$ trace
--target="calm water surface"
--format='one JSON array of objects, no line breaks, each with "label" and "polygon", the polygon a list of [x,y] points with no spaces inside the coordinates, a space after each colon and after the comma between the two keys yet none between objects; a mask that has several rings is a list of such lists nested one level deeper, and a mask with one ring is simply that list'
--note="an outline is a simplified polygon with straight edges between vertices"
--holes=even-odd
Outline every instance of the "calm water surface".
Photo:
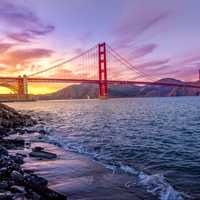
[{"label": "calm water surface", "polygon": [[182,97],[174,98],[139,98],[99,100],[81,100],[59,101],[47,101],[23,103],[11,103],[10,105],[18,109],[32,111],[36,112],[38,116],[45,119],[45,126],[51,135],[51,139],[55,140],[63,146],[63,148],[83,153],[88,155],[114,170],[122,170],[133,175],[138,177],[138,182],[149,191],[159,195],[161,199],[175,200],[176,199],[200,199],[200,97]]}]

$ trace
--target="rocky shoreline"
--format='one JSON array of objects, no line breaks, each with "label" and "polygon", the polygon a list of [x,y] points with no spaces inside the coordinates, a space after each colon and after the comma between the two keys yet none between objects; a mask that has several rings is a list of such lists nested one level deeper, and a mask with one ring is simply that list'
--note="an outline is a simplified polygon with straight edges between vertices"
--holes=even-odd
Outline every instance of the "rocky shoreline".
[{"label": "rocky shoreline", "polygon": [[[23,139],[10,139],[7,137],[18,132],[23,135],[23,131],[20,132],[21,129],[26,126],[34,126],[37,122],[29,116],[21,114],[12,108],[4,104],[0,104],[0,200],[47,200],[64,200],[68,198],[64,195],[59,193],[49,188],[48,187],[48,181],[45,179],[33,173],[33,171],[25,170],[21,167],[24,163],[24,158],[26,155],[18,153],[14,155],[8,152],[10,150],[14,150],[18,148],[24,148],[26,144]],[[42,148],[38,147],[33,149],[29,156],[36,157],[42,159],[52,159],[56,157],[56,155],[45,151]]]}]

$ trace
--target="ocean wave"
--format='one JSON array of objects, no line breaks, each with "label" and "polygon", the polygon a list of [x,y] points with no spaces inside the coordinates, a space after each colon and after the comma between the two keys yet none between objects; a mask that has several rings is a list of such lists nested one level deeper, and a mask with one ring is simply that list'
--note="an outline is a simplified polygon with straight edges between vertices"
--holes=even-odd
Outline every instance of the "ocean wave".
[{"label": "ocean wave", "polygon": [[138,178],[139,176],[139,183],[144,186],[147,190],[149,192],[155,195],[159,195],[160,199],[161,200],[183,200],[183,193],[177,191],[168,183],[166,179],[162,174],[158,174],[148,175],[143,172],[140,172]]},{"label": "ocean wave", "polygon": [[[114,173],[119,170],[124,172],[130,174],[134,175],[138,177],[138,184],[139,184],[143,187],[149,192],[156,196],[160,196],[159,197],[160,200],[183,200],[185,195],[184,193],[176,191],[167,181],[165,177],[161,174],[157,174],[149,175],[132,167],[124,165],[114,166],[116,165],[107,165],[104,163],[100,163],[102,164],[106,167],[112,170]],[[48,138],[50,142],[58,145],[63,147],[65,150],[69,150],[75,152],[86,154],[94,158],[98,155],[95,153],[89,152],[83,147],[79,145],[80,146],[74,146],[70,144],[63,141],[62,137],[53,135],[54,134],[50,134]]]},{"label": "ocean wave", "polygon": [[[113,164],[100,163],[102,162],[98,158],[98,162],[103,165],[107,168],[111,169],[114,173],[118,171],[121,171],[125,173],[131,174],[137,177],[138,179],[138,184],[145,188],[147,192],[151,193],[156,196],[160,196],[159,197],[160,200],[183,200],[185,196],[188,197],[184,193],[176,191],[167,181],[163,174],[155,174],[149,175],[131,166],[124,165],[120,162],[117,166]],[[29,131],[43,132],[48,133],[43,136],[47,142],[52,143],[61,147],[65,149],[66,150],[72,151],[78,153],[85,154],[93,158],[94,159],[102,156],[92,151],[89,151],[83,146],[79,144],[77,145],[73,144],[75,143],[65,142],[62,137],[63,136],[55,135],[55,130],[44,125],[39,124],[33,127],[29,127]],[[131,184],[130,182],[128,188]]]}]

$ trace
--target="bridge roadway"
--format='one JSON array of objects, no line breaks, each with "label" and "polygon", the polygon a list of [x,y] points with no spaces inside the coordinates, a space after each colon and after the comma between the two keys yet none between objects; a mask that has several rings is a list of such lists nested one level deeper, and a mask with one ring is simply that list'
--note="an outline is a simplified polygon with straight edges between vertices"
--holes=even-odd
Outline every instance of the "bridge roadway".
[{"label": "bridge roadway", "polygon": [[[185,83],[169,83],[154,81],[156,82],[144,81],[133,81],[115,80],[107,80],[107,84],[111,84],[118,85],[116,84],[123,85],[156,85],[161,86],[176,87],[180,87],[195,88],[199,88],[200,90],[200,83],[199,85],[190,83],[191,82]],[[58,78],[42,78],[28,77],[26,78],[28,82],[43,83],[83,83],[94,84],[98,84],[101,82],[97,79],[90,80],[84,79],[72,79],[62,78],[64,79]],[[13,82],[17,81],[20,78],[18,77],[0,77],[0,81]],[[105,81],[100,81],[103,82]]]}]

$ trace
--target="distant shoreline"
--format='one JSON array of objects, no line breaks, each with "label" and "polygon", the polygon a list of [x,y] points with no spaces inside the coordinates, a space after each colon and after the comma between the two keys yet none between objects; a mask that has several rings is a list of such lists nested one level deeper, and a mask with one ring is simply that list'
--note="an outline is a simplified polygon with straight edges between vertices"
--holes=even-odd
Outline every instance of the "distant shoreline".
[{"label": "distant shoreline", "polygon": [[0,103],[10,103],[25,102],[29,102],[46,101],[64,101],[81,100],[101,100],[118,99],[138,99],[142,98],[140,99],[147,98],[172,98],[170,97],[174,98],[189,97],[200,97],[198,96],[192,96],[186,95],[184,96],[143,96],[127,97],[108,97],[107,99],[93,98],[68,98],[64,99],[60,98],[56,99],[39,99],[23,100],[0,100]]},{"label": "distant shoreline", "polygon": [[30,100],[0,100],[0,103],[4,103],[13,102],[29,102],[38,101],[36,100],[32,100],[34,99]]}]

